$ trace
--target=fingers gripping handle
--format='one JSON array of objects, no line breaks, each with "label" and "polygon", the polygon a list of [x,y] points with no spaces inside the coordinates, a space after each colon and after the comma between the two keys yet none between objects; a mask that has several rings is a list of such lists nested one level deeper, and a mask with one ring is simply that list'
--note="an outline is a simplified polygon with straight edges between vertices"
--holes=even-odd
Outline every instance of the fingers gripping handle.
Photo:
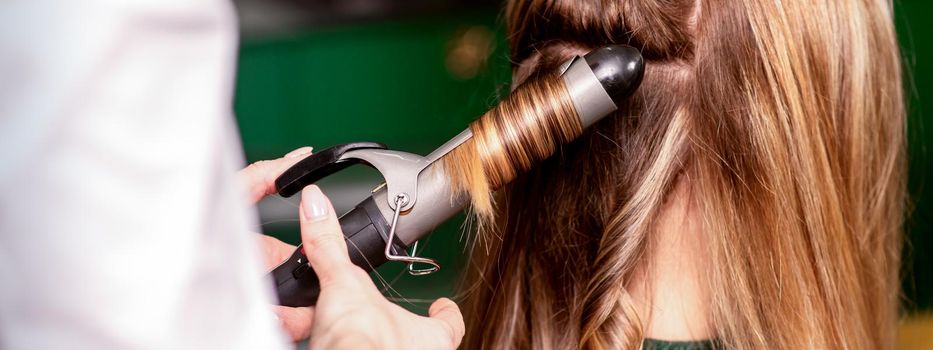
[{"label": "fingers gripping handle", "polygon": [[[341,227],[347,240],[348,252],[352,262],[367,272],[387,261],[384,252],[388,235],[388,225],[376,205],[374,200],[371,196],[339,219]],[[299,246],[291,256],[271,272],[276,285],[277,294],[280,305],[297,307],[314,305],[320,293],[319,282],[316,274],[308,264],[308,260],[304,255],[302,246]],[[403,245],[397,241],[393,244],[394,254],[406,254]]]}]

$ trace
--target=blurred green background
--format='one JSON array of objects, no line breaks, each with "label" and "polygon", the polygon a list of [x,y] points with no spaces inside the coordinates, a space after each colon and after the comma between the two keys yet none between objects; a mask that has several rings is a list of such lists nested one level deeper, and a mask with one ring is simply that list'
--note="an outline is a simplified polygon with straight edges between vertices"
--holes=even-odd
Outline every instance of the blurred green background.
[{"label": "blurred green background", "polygon": [[[238,0],[242,29],[235,108],[248,161],[276,158],[305,144],[321,149],[334,144],[355,141],[380,141],[395,149],[425,154],[460,131],[508,90],[510,77],[499,4],[495,1],[310,1]],[[925,178],[933,163],[927,142],[933,135],[924,122],[924,102],[933,97],[933,71],[927,62],[933,59],[933,37],[925,17],[933,12],[933,2],[918,0],[896,2],[896,19],[908,76],[910,179],[911,205],[904,265],[904,299],[906,309],[914,313],[933,310],[933,241],[930,236],[933,221],[933,195]],[[460,220],[451,220],[428,239],[421,255],[438,258],[444,267],[440,273],[417,278],[402,274],[400,264],[388,264],[378,270],[378,279],[386,279],[386,294],[410,309],[424,311],[431,300],[441,296],[452,296],[458,271],[463,267]],[[382,180],[375,171],[359,167],[324,180],[322,187],[341,211],[348,210]],[[294,243],[298,240],[295,199],[270,198],[260,204],[263,231]]]}]

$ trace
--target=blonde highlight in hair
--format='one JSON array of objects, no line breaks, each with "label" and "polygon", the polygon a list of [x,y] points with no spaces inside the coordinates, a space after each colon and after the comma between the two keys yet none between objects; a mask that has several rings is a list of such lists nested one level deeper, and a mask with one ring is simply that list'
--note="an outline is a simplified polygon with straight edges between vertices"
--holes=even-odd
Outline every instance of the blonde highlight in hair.
[{"label": "blonde highlight in hair", "polygon": [[[548,93],[529,91],[522,99],[535,103],[513,103],[473,127],[475,143],[465,144],[445,159],[445,168],[453,178],[455,189],[469,193],[480,216],[481,237],[491,237],[483,249],[473,249],[465,279],[466,348],[556,348],[641,348],[646,318],[635,309],[629,290],[638,264],[656,259],[657,217],[675,188],[685,188],[700,218],[705,266],[702,287],[709,289],[709,318],[719,346],[738,349],[890,349],[894,346],[899,290],[898,272],[905,201],[905,117],[898,50],[889,0],[766,1],[696,0],[681,1],[629,0],[509,0],[505,9],[515,81],[530,81],[572,56],[609,43],[626,43],[641,49],[648,67],[640,90],[620,109],[534,168],[523,164],[555,148],[555,135],[531,131],[518,137],[502,119],[524,126],[521,116],[534,115]],[[498,186],[494,210],[488,196]],[[516,143],[500,148],[503,139]]]}]

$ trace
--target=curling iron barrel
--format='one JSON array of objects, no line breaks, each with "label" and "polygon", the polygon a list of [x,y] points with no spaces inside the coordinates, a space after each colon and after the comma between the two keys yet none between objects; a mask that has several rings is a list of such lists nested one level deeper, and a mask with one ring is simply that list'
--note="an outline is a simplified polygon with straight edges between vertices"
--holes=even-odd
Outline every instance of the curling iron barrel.
[{"label": "curling iron barrel", "polygon": [[[454,195],[442,163],[442,157],[472,137],[472,131],[468,128],[425,157],[387,149],[382,144],[361,142],[335,146],[311,155],[283,173],[276,181],[278,193],[287,197],[299,192],[302,188],[353,164],[365,164],[376,168],[384,177],[386,183],[373,191],[372,195],[340,218],[340,224],[347,239],[348,251],[353,262],[368,271],[390,260],[407,262],[411,274],[423,274],[436,271],[440,266],[431,259],[409,256],[405,250],[442,223],[458,213],[470,200],[463,195]],[[583,128],[587,128],[614,111],[638,88],[644,73],[644,62],[639,50],[623,45],[610,45],[594,50],[582,57],[574,57],[561,66],[560,74]],[[280,304],[287,306],[306,306],[314,304],[320,292],[316,275],[307,263],[302,248],[298,247],[291,257],[272,271]],[[415,265],[432,265],[430,269],[416,270]]]}]

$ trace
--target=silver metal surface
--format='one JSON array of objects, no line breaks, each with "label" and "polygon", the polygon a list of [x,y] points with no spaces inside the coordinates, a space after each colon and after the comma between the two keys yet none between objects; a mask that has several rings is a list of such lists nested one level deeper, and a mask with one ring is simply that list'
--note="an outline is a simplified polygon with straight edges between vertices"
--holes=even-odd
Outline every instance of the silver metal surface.
[{"label": "silver metal surface", "polygon": [[[454,197],[447,177],[443,170],[443,160],[439,160],[423,170],[418,177],[419,205],[414,206],[411,210],[401,213],[396,226],[396,235],[404,245],[409,246],[428,234],[436,227],[458,213],[467,203],[469,198],[462,196]],[[393,217],[394,211],[389,205],[387,187],[375,190],[372,196],[384,217],[388,219]]]},{"label": "silver metal surface", "polygon": [[448,153],[473,136],[471,129],[467,128],[457,135],[436,149],[426,156],[425,155],[426,160],[432,163],[439,159]]},{"label": "silver metal surface", "polygon": [[[390,261],[398,261],[408,263],[408,272],[413,275],[426,275],[438,271],[440,267],[439,263],[433,259],[414,256],[414,252],[409,256],[396,255],[392,253],[392,249],[397,225],[401,209],[409,199],[406,194],[399,194],[393,201],[396,209],[394,210],[384,252],[385,257]],[[415,263],[431,265],[431,267],[423,269],[416,269],[413,267]]]},{"label": "silver metal surface", "polygon": [[582,57],[578,56],[571,60],[569,64],[561,75],[573,102],[580,119],[583,128],[585,129],[594,124],[599,120],[617,109],[617,107],[603,87],[586,62]]},{"label": "silver metal surface", "polygon": [[[411,199],[409,205],[403,205],[403,212],[398,220],[396,227],[399,240],[407,246],[411,245],[461,210],[467,202],[469,198],[453,198],[448,179],[444,172],[441,158],[473,136],[471,130],[467,128],[420,160],[415,167],[400,172],[396,171],[397,175],[416,173],[409,179],[416,179],[416,185],[402,185],[410,195]],[[373,190],[373,198],[385,218],[393,218],[395,210],[393,199],[403,190],[398,186],[393,190],[392,181],[385,173],[395,171],[391,169],[381,170],[387,183]],[[400,162],[389,162],[386,166],[403,166],[407,161]],[[415,207],[415,202],[425,203]]]},{"label": "silver metal surface", "polygon": [[[404,193],[410,199],[402,205],[402,210],[409,210],[414,206],[418,198],[417,176],[426,167],[431,164],[426,158],[415,154],[400,151],[377,149],[363,149],[346,152],[340,159],[359,159],[365,161],[380,172],[385,180],[387,188],[392,198]],[[395,207],[395,201],[387,202],[393,210]]]},{"label": "silver metal surface", "polygon": [[409,200],[401,206],[403,211],[410,210],[418,200],[419,193],[418,184],[418,176],[423,170],[472,137],[472,131],[468,128],[457,135],[424,157],[419,155],[400,151],[377,149],[365,149],[346,152],[340,159],[359,159],[365,161],[379,171],[383,176],[388,192],[386,203],[390,209],[395,209],[395,202],[387,199],[394,198],[401,194],[405,194]]},{"label": "silver metal surface", "polygon": [[569,59],[565,62],[559,67],[558,72],[559,75],[563,75],[567,70],[573,62],[579,59],[583,59],[582,57],[577,55]]}]

